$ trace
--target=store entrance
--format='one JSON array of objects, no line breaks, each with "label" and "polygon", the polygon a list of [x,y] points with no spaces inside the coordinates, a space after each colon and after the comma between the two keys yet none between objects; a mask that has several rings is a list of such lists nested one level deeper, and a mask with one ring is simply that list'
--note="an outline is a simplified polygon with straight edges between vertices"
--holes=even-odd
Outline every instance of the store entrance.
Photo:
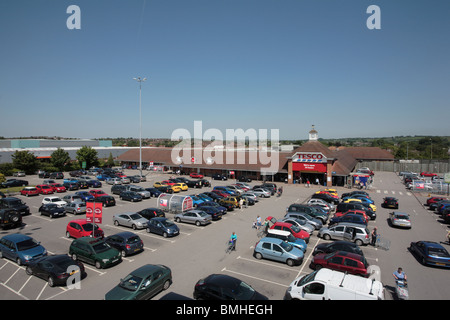
[{"label": "store entrance", "polygon": [[326,185],[326,177],[324,173],[320,173],[302,172],[295,172],[294,176],[295,178],[299,183],[306,184],[309,179],[310,184],[313,185],[319,185],[323,186]]}]

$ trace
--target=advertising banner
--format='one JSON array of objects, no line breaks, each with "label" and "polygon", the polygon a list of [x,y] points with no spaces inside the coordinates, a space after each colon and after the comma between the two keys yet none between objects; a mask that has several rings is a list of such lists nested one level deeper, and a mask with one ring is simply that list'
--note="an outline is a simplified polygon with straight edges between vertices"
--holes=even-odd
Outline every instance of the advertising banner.
[{"label": "advertising banner", "polygon": [[93,222],[97,224],[101,224],[102,222],[102,203],[100,202],[86,202],[86,218],[87,222],[91,223]]},{"label": "advertising banner", "polygon": [[295,171],[306,171],[317,172],[326,173],[327,171],[327,165],[322,163],[309,163],[297,162],[293,162],[292,165],[292,170]]}]

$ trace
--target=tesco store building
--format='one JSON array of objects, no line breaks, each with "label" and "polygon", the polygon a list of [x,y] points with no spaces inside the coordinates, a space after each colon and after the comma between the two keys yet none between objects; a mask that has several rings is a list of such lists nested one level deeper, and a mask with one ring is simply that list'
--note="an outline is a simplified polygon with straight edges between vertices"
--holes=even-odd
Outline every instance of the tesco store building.
[{"label": "tesco store building", "polygon": [[318,183],[322,185],[328,185],[328,179],[331,186],[331,170],[333,159],[328,158],[324,153],[311,151],[299,151],[294,154],[288,164],[288,182],[293,183],[299,182],[300,183],[307,183],[308,179],[311,184]]}]

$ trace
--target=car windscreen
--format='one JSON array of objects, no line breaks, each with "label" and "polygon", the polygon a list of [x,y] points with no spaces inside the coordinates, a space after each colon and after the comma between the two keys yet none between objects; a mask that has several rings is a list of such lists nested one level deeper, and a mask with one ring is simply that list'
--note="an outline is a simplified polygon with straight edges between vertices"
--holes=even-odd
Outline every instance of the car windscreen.
[{"label": "car windscreen", "polygon": [[291,251],[293,248],[294,247],[290,244],[283,241],[283,243],[282,241],[279,245],[287,252]]},{"label": "car windscreen", "polygon": [[135,214],[131,214],[130,217],[132,220],[137,220],[142,218],[142,216],[136,213]]},{"label": "car windscreen", "polygon": [[104,252],[110,249],[111,247],[105,242],[99,242],[99,243],[92,246],[93,249],[95,253],[99,253]]},{"label": "car windscreen", "polygon": [[444,258],[450,258],[450,256],[448,252],[444,249],[440,248],[431,248],[433,247],[429,248],[428,253],[431,256],[439,257]]},{"label": "car windscreen", "polygon": [[166,227],[170,227],[174,225],[175,225],[172,221],[168,220],[162,220],[164,221],[160,221],[162,225]]},{"label": "car windscreen", "polygon": [[29,239],[16,243],[18,251],[22,251],[26,250],[39,246],[39,244],[36,240],[32,239]]},{"label": "car windscreen", "polygon": [[120,281],[119,285],[120,287],[130,291],[135,291],[139,288],[141,283],[143,280],[142,278],[131,274],[130,274]]},{"label": "car windscreen", "polygon": [[138,243],[142,240],[137,236],[131,236],[131,237],[127,239],[126,243],[129,244],[133,244]]},{"label": "car windscreen", "polygon": [[239,286],[236,288],[234,288],[233,293],[235,299],[238,300],[250,300],[253,296],[255,294],[255,290],[250,286],[244,282],[240,282]]}]

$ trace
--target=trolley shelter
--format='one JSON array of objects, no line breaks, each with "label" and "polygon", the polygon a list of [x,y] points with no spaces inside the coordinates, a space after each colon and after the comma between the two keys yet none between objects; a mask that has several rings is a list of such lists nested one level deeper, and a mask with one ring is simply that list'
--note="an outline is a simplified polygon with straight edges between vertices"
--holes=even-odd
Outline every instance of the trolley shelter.
[{"label": "trolley shelter", "polygon": [[157,203],[157,207],[162,210],[166,212],[177,213],[184,212],[193,209],[193,202],[190,196],[177,195],[171,194],[163,193],[159,195]]}]

